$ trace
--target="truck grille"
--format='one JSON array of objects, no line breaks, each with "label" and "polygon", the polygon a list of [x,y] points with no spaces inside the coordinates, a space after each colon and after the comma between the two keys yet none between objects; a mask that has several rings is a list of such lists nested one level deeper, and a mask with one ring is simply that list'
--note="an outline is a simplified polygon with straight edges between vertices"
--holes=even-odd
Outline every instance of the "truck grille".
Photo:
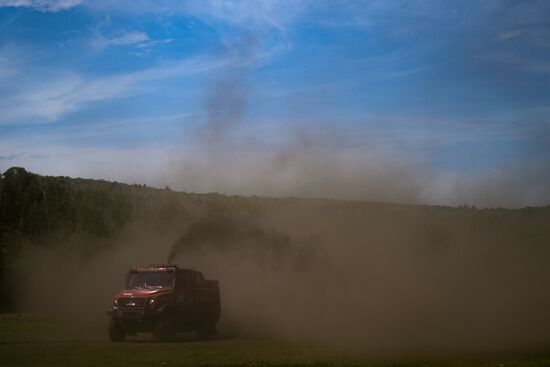
[{"label": "truck grille", "polygon": [[139,317],[143,316],[144,309],[145,303],[145,298],[120,298],[118,301],[118,312],[119,316],[126,317]]}]

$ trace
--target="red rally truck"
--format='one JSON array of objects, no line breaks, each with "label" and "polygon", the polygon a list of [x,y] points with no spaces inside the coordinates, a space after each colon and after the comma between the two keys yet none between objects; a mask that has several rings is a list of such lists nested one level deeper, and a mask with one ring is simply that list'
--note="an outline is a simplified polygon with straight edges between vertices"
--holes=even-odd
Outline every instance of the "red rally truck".
[{"label": "red rally truck", "polygon": [[206,280],[201,272],[187,269],[180,268],[176,265],[152,265],[147,267],[130,269],[126,278],[125,289],[117,293],[113,300],[112,308],[106,312],[110,316],[109,331],[110,340],[116,342],[123,341],[127,335],[134,335],[139,332],[152,332],[156,340],[167,341],[171,339],[176,332],[196,331],[198,338],[202,340],[209,340],[216,331],[216,323],[219,319],[221,310],[220,303],[219,282],[214,280]]}]

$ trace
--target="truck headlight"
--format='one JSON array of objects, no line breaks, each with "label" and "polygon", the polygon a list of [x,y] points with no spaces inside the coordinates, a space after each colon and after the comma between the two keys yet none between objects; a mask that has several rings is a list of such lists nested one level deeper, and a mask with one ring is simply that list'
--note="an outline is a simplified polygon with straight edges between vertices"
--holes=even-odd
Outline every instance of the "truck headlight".
[{"label": "truck headlight", "polygon": [[151,308],[154,307],[154,306],[156,302],[154,298],[153,298],[149,300],[148,303]]},{"label": "truck headlight", "polygon": [[113,302],[113,306],[111,307],[115,308],[118,308],[118,300],[115,299]]}]

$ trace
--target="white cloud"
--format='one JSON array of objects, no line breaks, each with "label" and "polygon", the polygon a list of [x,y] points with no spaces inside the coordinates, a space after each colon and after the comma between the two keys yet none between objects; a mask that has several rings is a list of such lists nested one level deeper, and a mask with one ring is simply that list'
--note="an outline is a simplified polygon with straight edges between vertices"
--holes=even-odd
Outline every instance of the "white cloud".
[{"label": "white cloud", "polygon": [[136,45],[137,48],[150,48],[155,46],[159,44],[163,44],[172,42],[174,40],[171,38],[165,38],[167,39],[153,40],[150,39],[144,42],[142,42]]},{"label": "white cloud", "polygon": [[25,7],[32,8],[39,11],[50,12],[56,12],[68,9],[80,4],[82,0],[0,0],[0,7]]},{"label": "white cloud", "polygon": [[159,39],[151,39],[147,33],[139,31],[127,31],[119,32],[118,36],[109,38],[104,36],[98,31],[96,32],[96,38],[91,42],[92,46],[102,49],[111,46],[131,46],[136,50],[131,54],[142,57],[148,55],[158,45],[169,43],[173,41],[173,38]]},{"label": "white cloud", "polygon": [[10,51],[3,48],[0,51],[0,80],[8,78],[15,76],[18,72],[17,68],[13,61],[12,55]]},{"label": "white cloud", "polygon": [[499,34],[498,39],[503,40],[513,39],[518,37],[522,34],[522,30],[518,29],[513,29],[515,30],[508,30],[503,32]]},{"label": "white cloud", "polygon": [[102,47],[111,46],[117,46],[143,44],[151,40],[147,34],[148,33],[137,31],[132,31],[126,32],[117,37],[111,38],[106,38],[100,35],[99,35],[97,39],[92,42],[94,46]]}]

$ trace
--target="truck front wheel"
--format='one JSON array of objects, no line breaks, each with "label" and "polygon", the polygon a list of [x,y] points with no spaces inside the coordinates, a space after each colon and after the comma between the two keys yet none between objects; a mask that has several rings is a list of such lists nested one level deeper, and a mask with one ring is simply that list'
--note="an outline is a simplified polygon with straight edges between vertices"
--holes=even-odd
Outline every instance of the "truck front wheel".
[{"label": "truck front wheel", "polygon": [[154,326],[153,335],[155,340],[164,342],[169,341],[173,338],[175,333],[174,330],[173,323],[170,318],[166,317],[162,317],[156,321]]},{"label": "truck front wheel", "polygon": [[109,337],[112,342],[119,342],[124,341],[124,340],[126,336],[126,331],[121,324],[112,320],[111,319],[109,326]]}]

